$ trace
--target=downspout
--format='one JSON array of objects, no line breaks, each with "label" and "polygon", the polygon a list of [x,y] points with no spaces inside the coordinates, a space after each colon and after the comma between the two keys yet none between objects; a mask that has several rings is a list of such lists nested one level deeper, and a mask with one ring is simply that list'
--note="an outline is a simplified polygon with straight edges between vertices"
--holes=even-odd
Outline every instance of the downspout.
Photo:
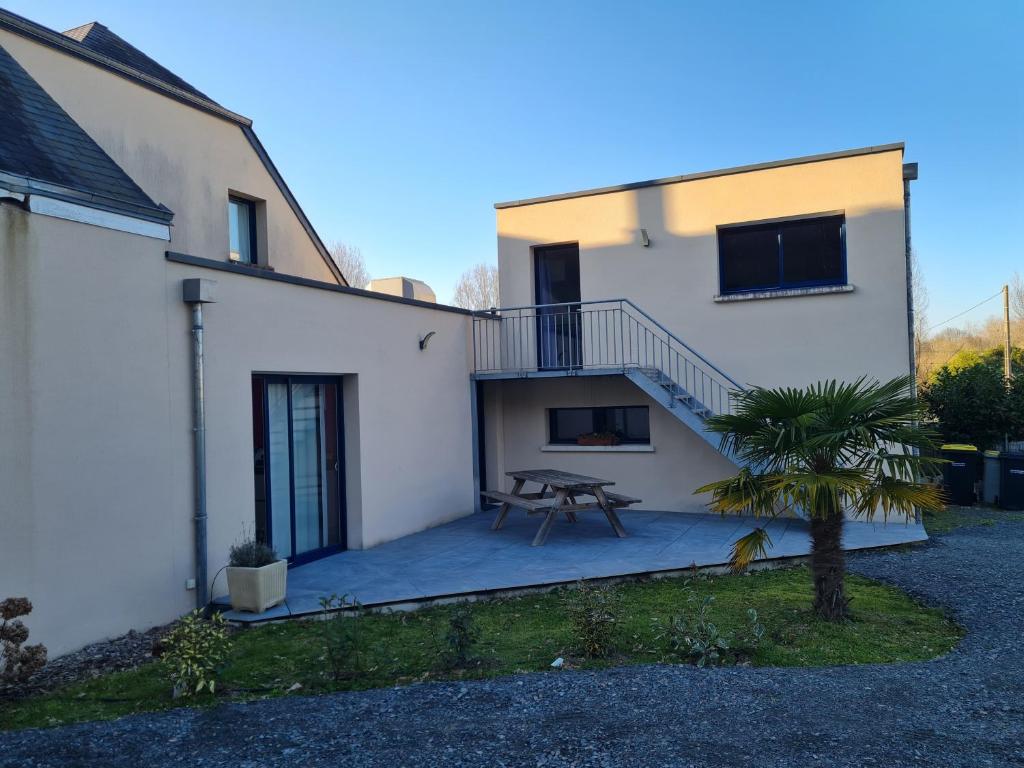
[{"label": "downspout", "polygon": [[194,504],[193,511],[196,606],[199,610],[205,608],[208,602],[206,475],[204,364],[203,333],[203,303],[214,303],[213,292],[215,281],[195,278],[182,280],[182,300],[191,306],[192,322],[192,381],[193,403],[192,427],[193,432],[194,488]]},{"label": "downspout", "polygon": [[909,369],[913,392],[916,398],[916,377],[917,373],[916,356],[916,346],[914,314],[912,249],[911,238],[911,199],[910,182],[918,179],[918,163],[903,163],[903,185],[905,236],[905,253],[907,312],[909,351]]},{"label": "downspout", "polygon": [[[913,265],[911,235],[911,198],[910,183],[918,178],[918,163],[903,163],[903,184],[905,239],[905,257],[906,279],[907,314],[909,370],[911,382],[911,394],[916,400],[917,394],[917,388],[916,341],[913,292]],[[922,524],[922,513],[920,507],[914,507],[914,521],[918,524]],[[919,455],[919,451],[916,447],[911,450],[914,456]]]}]

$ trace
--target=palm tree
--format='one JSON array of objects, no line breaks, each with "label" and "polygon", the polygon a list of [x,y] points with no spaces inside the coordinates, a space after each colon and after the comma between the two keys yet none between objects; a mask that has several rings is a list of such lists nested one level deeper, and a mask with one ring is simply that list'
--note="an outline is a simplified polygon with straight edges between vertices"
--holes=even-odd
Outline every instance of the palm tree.
[{"label": "palm tree", "polygon": [[[810,518],[811,564],[815,592],[814,609],[823,619],[838,620],[848,616],[848,602],[844,590],[845,561],[841,545],[844,518],[847,511],[871,520],[877,513],[910,515],[916,508],[933,509],[943,506],[937,489],[915,481],[921,472],[937,462],[914,455],[911,449],[934,448],[934,433],[917,425],[923,410],[913,395],[913,383],[908,376],[881,383],[862,378],[853,383],[824,382],[805,388],[753,389],[733,393],[734,413],[709,417],[706,428],[722,435],[722,450],[730,451],[745,467],[735,476],[703,486],[696,491],[712,493],[712,510],[773,518],[794,510]],[[763,557],[772,543],[764,526],[734,542],[731,565],[737,569],[744,569],[755,557]]]}]

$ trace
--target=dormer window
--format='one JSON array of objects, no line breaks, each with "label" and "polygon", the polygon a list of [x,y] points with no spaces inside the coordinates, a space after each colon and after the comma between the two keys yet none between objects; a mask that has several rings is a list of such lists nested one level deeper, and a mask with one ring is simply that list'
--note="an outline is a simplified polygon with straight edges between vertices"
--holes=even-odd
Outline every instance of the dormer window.
[{"label": "dormer window", "polygon": [[228,206],[229,238],[229,257],[231,261],[247,264],[257,264],[257,250],[256,204],[252,201],[230,195]]}]

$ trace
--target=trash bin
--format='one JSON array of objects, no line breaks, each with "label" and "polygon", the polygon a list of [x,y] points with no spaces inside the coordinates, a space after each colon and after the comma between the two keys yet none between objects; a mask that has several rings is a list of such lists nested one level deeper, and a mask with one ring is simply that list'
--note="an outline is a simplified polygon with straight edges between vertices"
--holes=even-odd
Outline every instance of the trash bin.
[{"label": "trash bin", "polygon": [[942,457],[946,459],[948,463],[943,464],[944,487],[949,503],[962,506],[972,506],[975,502],[975,484],[981,467],[980,462],[980,454],[976,446],[963,444],[946,444],[941,447]]},{"label": "trash bin", "polygon": [[1002,468],[1000,482],[1000,507],[1009,510],[1024,510],[1024,454],[1015,454],[1005,453],[1000,458]]},{"label": "trash bin", "polygon": [[995,505],[999,503],[1000,487],[1000,480],[1002,469],[1000,458],[1000,452],[995,450],[986,450],[983,455],[983,500],[985,504]]}]

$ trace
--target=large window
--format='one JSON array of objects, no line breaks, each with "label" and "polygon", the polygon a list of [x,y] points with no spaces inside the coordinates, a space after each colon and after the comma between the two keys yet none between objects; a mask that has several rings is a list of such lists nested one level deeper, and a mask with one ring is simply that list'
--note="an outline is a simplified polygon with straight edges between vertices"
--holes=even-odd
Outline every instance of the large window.
[{"label": "large window", "polygon": [[554,408],[549,410],[549,443],[554,444],[576,444],[581,436],[598,435],[614,435],[620,444],[650,444],[649,411],[647,406],[624,406],[625,407],[571,408]]},{"label": "large window", "polygon": [[718,231],[721,294],[725,294],[764,290],[846,284],[845,218],[842,214],[764,224],[721,227]]},{"label": "large window", "polygon": [[230,250],[229,256],[232,261],[248,264],[257,264],[256,211],[256,206],[253,201],[229,196],[228,211]]}]

